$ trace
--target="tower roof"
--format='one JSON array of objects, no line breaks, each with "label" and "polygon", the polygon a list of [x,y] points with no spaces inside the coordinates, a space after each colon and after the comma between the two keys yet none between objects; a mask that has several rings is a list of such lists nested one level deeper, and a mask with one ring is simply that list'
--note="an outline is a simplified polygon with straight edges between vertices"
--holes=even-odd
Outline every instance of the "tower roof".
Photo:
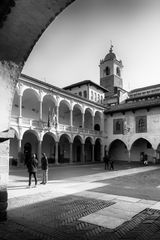
[{"label": "tower roof", "polygon": [[105,55],[104,61],[108,60],[112,60],[116,59],[116,56],[114,52],[113,51],[113,45],[111,45],[109,52],[106,56]]}]

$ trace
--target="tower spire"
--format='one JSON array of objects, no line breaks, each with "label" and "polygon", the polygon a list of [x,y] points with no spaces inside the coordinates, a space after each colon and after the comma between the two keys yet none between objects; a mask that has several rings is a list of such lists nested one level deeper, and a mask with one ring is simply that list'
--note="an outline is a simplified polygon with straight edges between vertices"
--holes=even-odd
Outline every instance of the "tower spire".
[{"label": "tower spire", "polygon": [[111,44],[109,52],[112,53],[113,51],[113,47],[114,47],[111,40],[110,41],[110,46]]}]

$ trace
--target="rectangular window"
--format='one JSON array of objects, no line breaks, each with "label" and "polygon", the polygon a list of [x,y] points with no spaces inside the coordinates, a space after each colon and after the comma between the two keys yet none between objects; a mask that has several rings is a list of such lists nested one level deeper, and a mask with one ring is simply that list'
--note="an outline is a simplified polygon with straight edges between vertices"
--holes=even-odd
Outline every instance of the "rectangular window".
[{"label": "rectangular window", "polygon": [[97,94],[95,92],[95,101],[97,101]]},{"label": "rectangular window", "polygon": [[98,94],[98,102],[100,102],[100,94]]},{"label": "rectangular window", "polygon": [[91,100],[93,100],[93,91],[91,91]]},{"label": "rectangular window", "polygon": [[135,118],[136,122],[136,133],[148,132],[147,131],[147,117],[145,116],[136,116],[136,120]]},{"label": "rectangular window", "polygon": [[123,134],[124,130],[124,120],[122,119],[113,119],[113,134]]},{"label": "rectangular window", "polygon": [[82,92],[79,92],[79,96],[82,96]]},{"label": "rectangular window", "polygon": [[87,93],[86,89],[83,93],[85,99],[86,97],[87,99]]}]

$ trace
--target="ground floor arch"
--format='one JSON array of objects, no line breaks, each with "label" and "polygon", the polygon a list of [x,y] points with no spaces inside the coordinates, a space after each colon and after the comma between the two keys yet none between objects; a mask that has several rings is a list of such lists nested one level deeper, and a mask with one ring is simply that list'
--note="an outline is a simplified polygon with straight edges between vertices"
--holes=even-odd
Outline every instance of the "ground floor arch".
[{"label": "ground floor arch", "polygon": [[83,160],[83,156],[81,155],[83,155],[82,150],[82,140],[80,136],[76,136],[74,139],[73,144],[73,162],[81,162]]},{"label": "ground floor arch", "polygon": [[[24,132],[23,137],[21,143],[21,156],[22,154],[21,158],[24,154],[24,162],[26,157],[30,157],[31,155],[31,154],[35,153],[38,157],[38,142],[37,133],[33,131],[27,130],[29,131]],[[22,163],[22,160],[21,161]]]},{"label": "ground floor arch", "polygon": [[56,143],[54,138],[50,133],[46,133],[43,137],[42,145],[41,150],[42,154],[44,152],[46,155],[48,159],[48,162],[51,163],[55,163],[56,149]]},{"label": "ground floor arch", "polygon": [[70,161],[71,151],[70,147],[70,143],[68,135],[65,134],[61,135],[61,136],[59,140],[58,155],[58,159],[59,163],[69,163]]},{"label": "ground floor arch", "polygon": [[140,139],[135,140],[132,145],[131,147],[130,154],[130,160],[133,161],[140,161],[140,156],[142,153],[147,154],[148,158],[149,163],[150,162],[153,162],[153,159],[155,155],[155,150],[153,148],[151,143],[147,140],[143,138],[138,138]]},{"label": "ground floor arch", "polygon": [[93,158],[92,147],[92,139],[89,137],[87,137],[85,141],[84,150],[84,158],[85,162],[91,162]]},{"label": "ground floor arch", "polygon": [[120,161],[129,161],[129,156],[128,152],[127,147],[124,142],[118,139],[115,140],[110,144],[109,149],[109,154],[111,157],[112,158],[115,160]]},{"label": "ground floor arch", "polygon": [[96,139],[94,147],[94,161],[96,162],[100,162],[101,160],[102,153],[101,152],[101,143],[100,139]]}]

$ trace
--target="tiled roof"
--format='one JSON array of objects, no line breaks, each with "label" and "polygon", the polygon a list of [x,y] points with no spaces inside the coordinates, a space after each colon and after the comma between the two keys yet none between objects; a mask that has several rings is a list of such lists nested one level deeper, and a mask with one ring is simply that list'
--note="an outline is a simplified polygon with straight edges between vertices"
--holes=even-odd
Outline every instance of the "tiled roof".
[{"label": "tiled roof", "polygon": [[108,107],[105,111],[106,115],[107,113],[122,112],[132,110],[147,108],[147,109],[155,106],[160,106],[160,98],[156,99],[149,99],[144,101],[130,102],[126,103],[113,106]]},{"label": "tiled roof", "polygon": [[83,80],[85,81],[81,81],[70,85],[63,88],[63,89],[67,90],[72,88],[77,87],[84,85],[90,84],[97,87],[98,88],[104,91],[104,92],[108,92],[109,90],[97,84],[96,83],[91,81],[92,80]]},{"label": "tiled roof", "polygon": [[144,87],[131,90],[129,93],[133,93],[147,90],[155,88],[156,90],[156,88],[160,88],[160,84],[155,84],[157,85],[152,85]]}]

